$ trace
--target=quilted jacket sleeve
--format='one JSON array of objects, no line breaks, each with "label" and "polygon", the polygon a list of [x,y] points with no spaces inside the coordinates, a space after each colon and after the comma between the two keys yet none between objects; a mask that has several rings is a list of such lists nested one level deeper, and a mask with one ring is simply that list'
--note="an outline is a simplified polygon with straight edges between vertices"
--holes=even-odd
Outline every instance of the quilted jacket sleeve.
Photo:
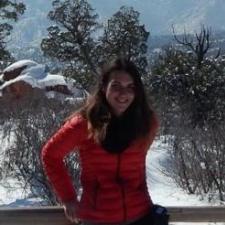
[{"label": "quilted jacket sleeve", "polygon": [[44,146],[41,152],[41,156],[44,170],[57,196],[61,202],[71,201],[72,200],[76,200],[76,193],[72,183],[72,180],[64,163],[64,159],[66,155],[81,145],[85,137],[84,132],[84,122],[79,115],[75,117],[66,122],[48,141]]}]

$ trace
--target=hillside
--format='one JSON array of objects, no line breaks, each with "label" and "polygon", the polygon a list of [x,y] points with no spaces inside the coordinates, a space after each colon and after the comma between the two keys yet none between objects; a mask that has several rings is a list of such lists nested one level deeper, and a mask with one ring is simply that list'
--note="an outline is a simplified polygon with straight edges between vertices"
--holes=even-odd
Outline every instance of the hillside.
[{"label": "hillside", "polygon": [[[204,24],[211,27],[214,30],[225,30],[224,20],[225,20],[225,0],[188,0],[190,1],[182,0],[116,0],[112,1],[98,0],[89,0],[89,2],[99,15],[99,21],[105,21],[123,5],[133,6],[136,10],[140,12],[140,17],[141,23],[144,23],[147,29],[151,34],[152,36],[159,35],[166,35],[171,34],[171,25],[174,24],[178,33],[182,33],[185,26],[187,32],[193,32],[199,29],[199,25]],[[43,37],[47,34],[46,29],[50,23],[46,16],[51,8],[51,1],[41,0],[19,0],[26,4],[27,8],[25,13],[15,26],[14,32],[9,44],[11,47],[21,45],[19,46],[38,45]]]}]

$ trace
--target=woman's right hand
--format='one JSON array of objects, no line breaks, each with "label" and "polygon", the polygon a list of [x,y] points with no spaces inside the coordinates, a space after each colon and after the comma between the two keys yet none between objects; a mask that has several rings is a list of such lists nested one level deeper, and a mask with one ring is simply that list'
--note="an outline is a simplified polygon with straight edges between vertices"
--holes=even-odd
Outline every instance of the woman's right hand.
[{"label": "woman's right hand", "polygon": [[77,217],[76,215],[77,211],[77,203],[74,201],[71,201],[67,202],[63,202],[63,206],[66,217],[68,219],[73,223],[79,224],[80,222],[80,221]]}]

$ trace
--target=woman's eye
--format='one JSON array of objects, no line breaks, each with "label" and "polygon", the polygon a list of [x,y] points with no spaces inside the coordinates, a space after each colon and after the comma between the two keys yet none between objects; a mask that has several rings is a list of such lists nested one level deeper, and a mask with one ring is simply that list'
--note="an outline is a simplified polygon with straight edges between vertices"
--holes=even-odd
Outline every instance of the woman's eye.
[{"label": "woman's eye", "polygon": [[117,84],[113,84],[110,86],[115,87],[120,86]]},{"label": "woman's eye", "polygon": [[135,86],[130,86],[129,85],[128,90],[133,91],[135,91]]},{"label": "woman's eye", "polygon": [[125,92],[131,93],[135,92],[135,86],[131,85],[133,86],[130,86],[124,87],[119,84],[112,84],[111,86],[112,90],[117,91],[127,91]]}]

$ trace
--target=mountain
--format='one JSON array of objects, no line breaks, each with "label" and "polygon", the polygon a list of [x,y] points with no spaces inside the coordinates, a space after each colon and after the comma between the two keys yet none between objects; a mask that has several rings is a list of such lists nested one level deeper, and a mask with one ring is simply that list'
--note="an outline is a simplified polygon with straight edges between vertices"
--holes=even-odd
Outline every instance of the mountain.
[{"label": "mountain", "polygon": [[26,5],[26,9],[25,13],[21,16],[17,23],[14,24],[14,28],[13,31],[12,36],[8,43],[10,47],[10,48],[19,47],[17,46],[26,47],[31,45],[34,46],[39,46],[42,38],[47,35],[47,31],[46,29],[49,25],[50,27],[50,22],[47,17],[47,15],[51,8],[51,1],[47,0],[17,0],[18,2],[22,2]]},{"label": "mountain", "polygon": [[[198,31],[201,24],[211,27],[213,31],[221,30],[225,30],[225,0],[146,0],[89,0],[89,2],[99,15],[99,21],[103,22],[112,16],[123,5],[131,6],[135,9],[140,12],[140,20],[151,34],[151,36],[158,35],[166,35],[171,34],[171,26],[174,25],[177,33],[183,33],[185,27],[187,32],[193,32]],[[14,32],[9,45],[14,46],[22,45],[26,46],[31,44],[34,45],[38,45],[43,37],[47,35],[46,28],[50,25],[50,21],[47,19],[47,15],[51,7],[51,0],[19,0],[26,4],[27,10],[15,26]]]},{"label": "mountain", "polygon": [[113,14],[122,5],[127,5],[132,6],[141,13],[140,17],[142,21],[151,32],[153,35],[166,34],[171,33],[171,25],[174,24],[178,33],[183,33],[184,26],[188,32],[192,32],[198,29],[201,24],[205,24],[205,25],[210,26],[215,30],[225,30],[225,26],[224,22],[225,18],[225,1],[223,0],[158,0],[116,0],[112,1],[98,0],[88,0],[96,9],[100,14],[102,18],[106,19],[108,16]]}]

